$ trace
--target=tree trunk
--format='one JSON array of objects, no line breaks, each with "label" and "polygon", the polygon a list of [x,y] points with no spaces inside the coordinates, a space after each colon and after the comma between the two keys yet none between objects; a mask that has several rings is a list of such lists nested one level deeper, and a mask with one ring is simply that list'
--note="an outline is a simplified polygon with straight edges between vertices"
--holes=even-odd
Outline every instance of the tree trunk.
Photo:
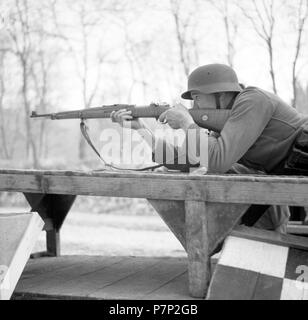
[{"label": "tree trunk", "polygon": [[276,95],[277,93],[277,89],[275,73],[274,68],[273,57],[273,53],[272,40],[270,39],[269,38],[268,43],[269,56],[270,62],[270,75],[272,80],[273,90]]},{"label": "tree trunk", "polygon": [[29,159],[30,153],[31,150],[32,152],[32,162],[34,167],[38,169],[39,163],[37,154],[36,145],[34,139],[32,135],[32,130],[29,116],[30,114],[30,108],[28,98],[28,84],[27,69],[27,65],[26,61],[22,58],[21,59],[21,63],[23,71],[23,79],[22,94],[24,102],[25,114],[26,133],[27,135],[27,156]]},{"label": "tree trunk", "polygon": [[3,154],[5,159],[10,159],[9,154],[7,146],[6,128],[5,125],[5,118],[3,110],[3,101],[5,93],[5,88],[3,76],[3,56],[1,61],[0,82],[0,127],[2,142],[2,146]]}]

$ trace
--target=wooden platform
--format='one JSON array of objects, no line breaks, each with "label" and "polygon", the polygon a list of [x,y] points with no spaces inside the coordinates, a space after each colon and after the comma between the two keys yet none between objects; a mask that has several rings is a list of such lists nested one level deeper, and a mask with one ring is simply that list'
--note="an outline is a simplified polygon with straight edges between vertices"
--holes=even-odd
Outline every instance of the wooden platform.
[{"label": "wooden platform", "polygon": [[92,256],[62,256],[64,257],[35,259],[29,261],[25,269],[13,295],[13,299],[112,299],[167,299],[165,300],[173,299],[177,300],[190,299],[188,288],[187,259],[183,258],[156,258],[134,257],[114,257]]},{"label": "wooden platform", "polygon": [[210,280],[210,256],[221,242],[228,236],[252,204],[257,205],[284,205],[302,207],[307,207],[308,177],[283,177],[251,175],[196,175],[172,173],[130,172],[56,171],[18,170],[0,170],[0,191],[13,192],[22,192],[25,196],[33,211],[38,212],[44,221],[46,234],[47,255],[60,256],[60,229],[77,196],[82,195],[94,196],[140,198],[147,199],[181,243],[187,252],[188,256],[188,270],[189,292],[192,297],[205,298]]}]

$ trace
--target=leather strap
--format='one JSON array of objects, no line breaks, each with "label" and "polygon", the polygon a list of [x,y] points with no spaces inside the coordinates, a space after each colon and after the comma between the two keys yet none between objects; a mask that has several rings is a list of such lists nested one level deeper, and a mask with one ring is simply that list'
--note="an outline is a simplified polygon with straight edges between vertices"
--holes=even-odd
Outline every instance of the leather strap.
[{"label": "leather strap", "polygon": [[[125,171],[133,171],[140,172],[145,171],[152,170],[152,171],[156,169],[165,166],[163,165],[159,165],[147,167],[139,169],[133,169],[127,168],[129,169],[120,168],[116,166],[110,164],[106,162],[97,149],[94,145],[88,133],[88,129],[83,119],[82,118],[80,125],[81,132],[86,141],[91,148],[96,154],[106,167],[109,167],[116,170]],[[107,169],[102,169],[104,170],[93,170],[96,171],[103,171]]]}]

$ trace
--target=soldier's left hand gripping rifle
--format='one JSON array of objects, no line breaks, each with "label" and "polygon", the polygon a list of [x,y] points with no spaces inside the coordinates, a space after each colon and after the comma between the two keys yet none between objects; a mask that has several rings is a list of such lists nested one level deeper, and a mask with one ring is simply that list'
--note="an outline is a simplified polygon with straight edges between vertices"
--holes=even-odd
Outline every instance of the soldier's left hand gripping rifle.
[{"label": "soldier's left hand gripping rifle", "polygon": [[[160,115],[171,108],[170,105],[164,104],[152,104],[145,106],[139,106],[124,104],[117,104],[113,105],[106,105],[99,107],[77,110],[76,110],[45,114],[39,114],[33,111],[30,118],[47,118],[52,120],[81,119],[80,128],[84,137],[90,146],[106,166],[116,169],[121,170],[120,168],[107,164],[93,144],[89,136],[84,120],[91,119],[99,119],[110,118],[112,112],[124,109],[131,112],[132,118],[154,118],[158,119]],[[230,116],[231,110],[201,109],[193,109],[188,110],[196,124],[203,128],[220,133],[224,126]],[[138,171],[143,171],[161,167],[164,165],[157,165],[159,166],[150,167],[137,170]]]}]

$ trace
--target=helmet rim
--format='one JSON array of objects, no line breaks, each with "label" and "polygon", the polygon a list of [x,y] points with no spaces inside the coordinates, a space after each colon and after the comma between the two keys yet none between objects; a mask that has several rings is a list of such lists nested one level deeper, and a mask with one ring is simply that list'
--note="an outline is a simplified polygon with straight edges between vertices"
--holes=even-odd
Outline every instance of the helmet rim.
[{"label": "helmet rim", "polygon": [[193,100],[191,94],[194,90],[195,91],[205,94],[211,94],[225,92],[238,92],[242,91],[242,89],[239,84],[231,83],[226,83],[221,83],[217,84],[217,83],[210,85],[199,86],[199,87],[192,88],[182,94],[181,97],[188,100]]}]

